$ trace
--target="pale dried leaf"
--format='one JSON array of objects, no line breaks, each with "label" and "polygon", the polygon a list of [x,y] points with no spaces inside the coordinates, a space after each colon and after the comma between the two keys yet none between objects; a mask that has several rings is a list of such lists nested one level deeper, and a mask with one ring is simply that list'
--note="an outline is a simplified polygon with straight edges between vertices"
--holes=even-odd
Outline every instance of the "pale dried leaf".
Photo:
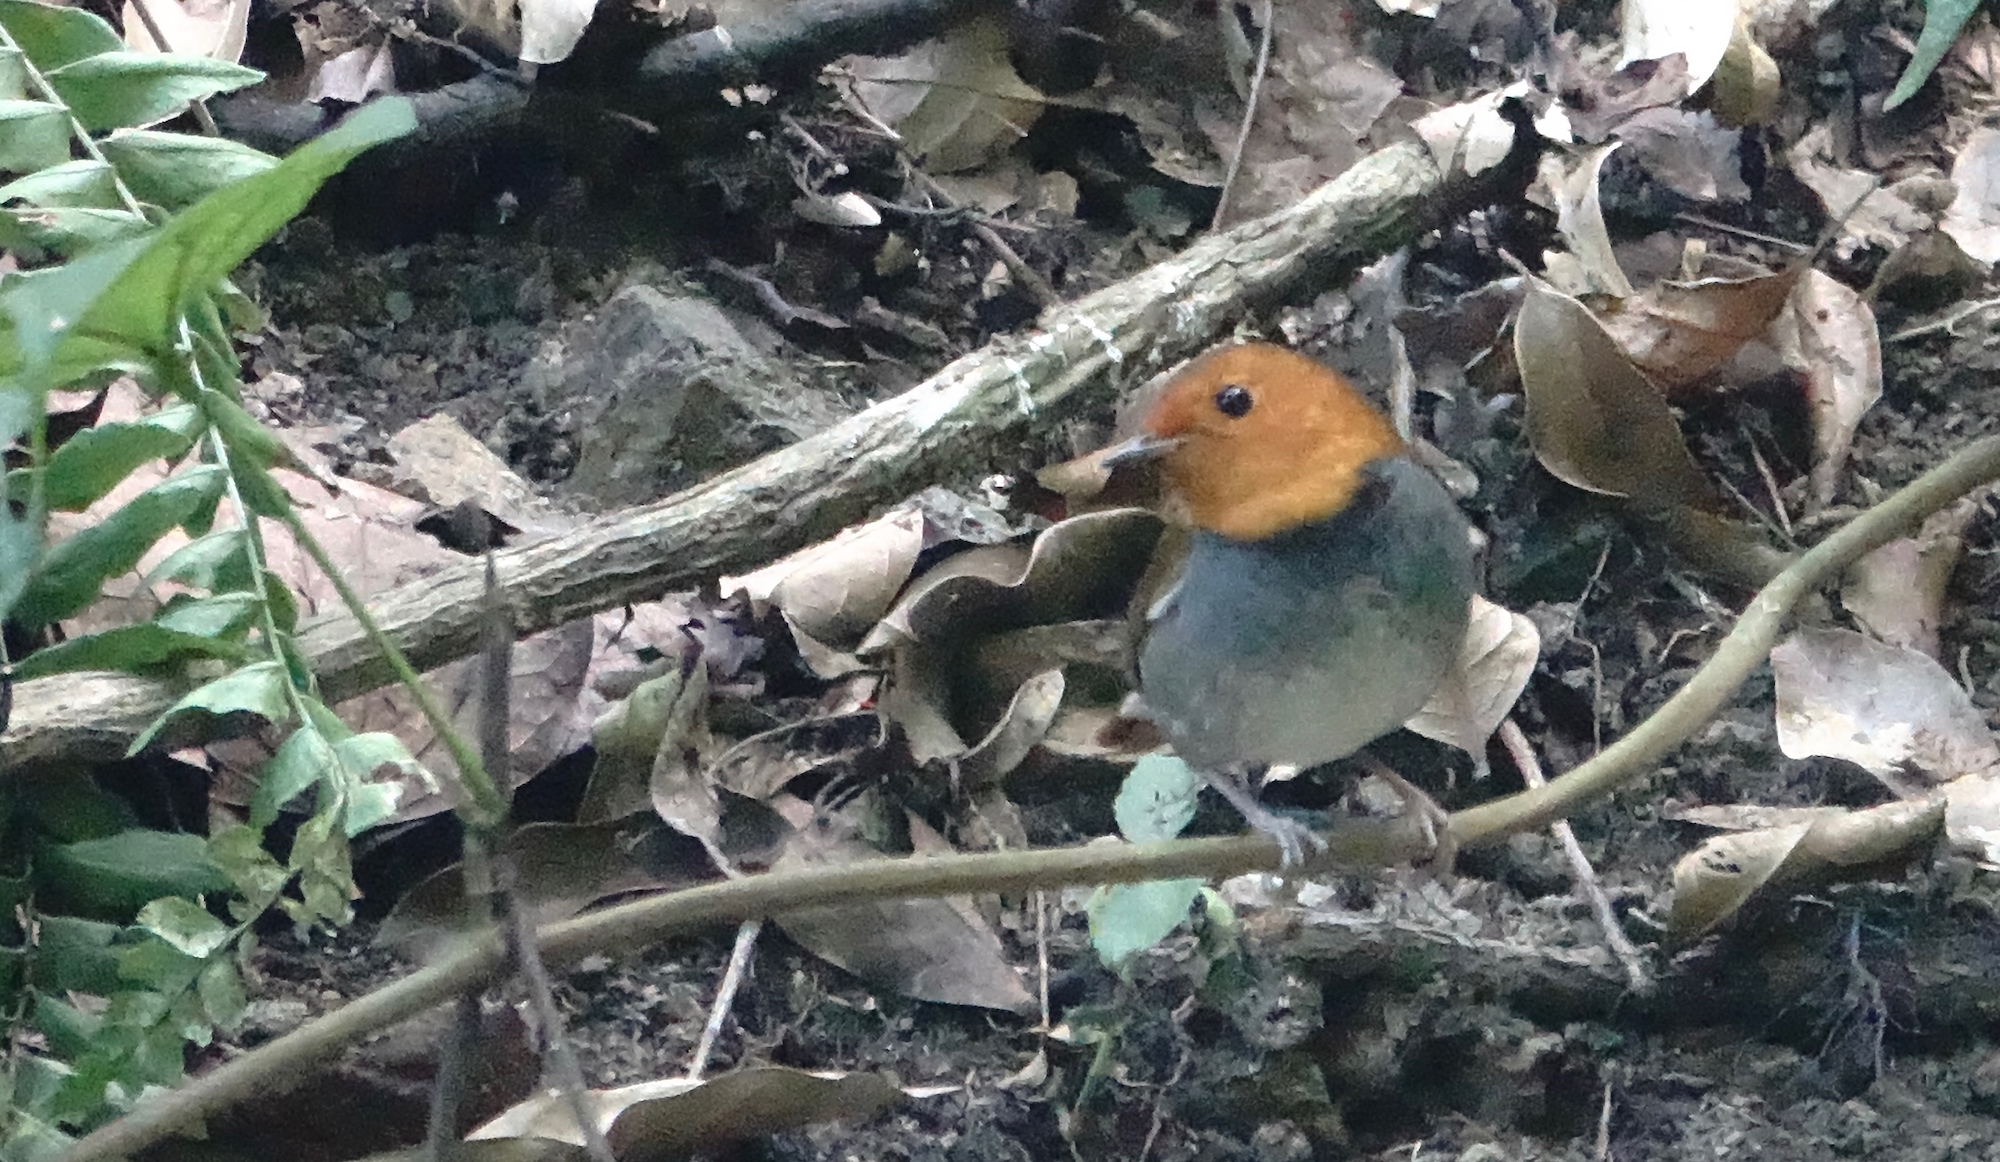
[{"label": "pale dried leaf", "polygon": [[1742,134],[1719,123],[1711,112],[1654,106],[1637,113],[1618,127],[1618,134],[1629,146],[1628,156],[1656,180],[1686,197],[1707,202],[1740,202],[1750,199],[1751,191],[1742,179],[1739,156]]},{"label": "pale dried leaf", "polygon": [[1404,725],[1419,734],[1469,753],[1483,773],[1487,743],[1510,712],[1534,670],[1539,655],[1540,635],[1531,620],[1474,594],[1471,616],[1457,662],[1419,714]]},{"label": "pale dried leaf", "polygon": [[1764,335],[1786,307],[1795,292],[1801,268],[1795,267],[1746,279],[1704,279],[1690,283],[1661,281],[1626,303],[1623,309],[1604,320],[1604,327],[1641,370],[1668,392],[1703,381],[1733,357],[1746,343]]},{"label": "pale dried leaf", "polygon": [[1691,88],[1698,89],[1707,82],[1724,57],[1738,21],[1739,0],[1624,0],[1621,67],[1635,61],[1662,59],[1677,53],[1685,58]]},{"label": "pale dried leaf", "polygon": [[944,37],[924,44],[897,58],[850,58],[856,97],[876,116],[897,130],[931,172],[950,173],[975,168],[1016,144],[1042,113],[1043,97],[1019,78],[1009,61],[1007,35],[999,20],[980,18],[960,24]]},{"label": "pale dried leaf", "polygon": [[[684,1158],[699,1151],[722,1151],[788,1128],[822,1121],[867,1118],[904,1096],[918,1096],[880,1074],[802,1071],[780,1066],[753,1066],[703,1080],[667,1078],[612,1089],[588,1091],[582,1096],[621,1162]],[[581,1145],[584,1139],[573,1117],[570,1094],[548,1089],[510,1108],[468,1134],[467,1141],[538,1138]]]},{"label": "pale dried leaf", "polygon": [[556,63],[568,58],[593,18],[598,0],[519,0],[520,40],[519,59],[524,62],[541,64]]},{"label": "pale dried leaf", "polygon": [[355,47],[322,62],[314,73],[304,101],[309,103],[330,100],[356,105],[364,103],[373,94],[399,92],[395,80],[392,46],[386,39],[379,43]]},{"label": "pale dried leaf", "polygon": [[246,40],[250,0],[147,0],[147,8],[167,43],[164,47],[156,43],[133,5],[128,2],[123,6],[122,23],[126,44],[137,52],[170,52],[234,62],[240,61]]},{"label": "pale dried leaf", "polygon": [[997,724],[957,762],[960,786],[968,791],[976,791],[992,785],[1011,773],[1046,735],[1061,704],[1065,686],[1062,669],[1053,669],[1036,675],[1020,686]]},{"label": "pale dried leaf", "polygon": [[559,513],[536,489],[449,414],[441,413],[408,425],[390,437],[386,446],[393,463],[394,489],[441,508],[451,508],[465,501],[473,501],[487,512],[528,533],[546,536],[575,526],[575,519]]},{"label": "pale dried leaf", "polygon": [[1893,802],[1862,811],[1838,812],[1766,830],[1733,833],[1712,838],[1676,863],[1673,874],[1674,899],[1668,925],[1670,937],[1681,942],[1703,935],[1739,911],[1754,897],[1858,878],[1901,865],[1928,849],[1945,823],[1946,807],[1943,795],[1921,800]]},{"label": "pale dried leaf", "polygon": [[1552,154],[1545,157],[1544,167],[1554,164],[1559,169],[1550,182],[1558,214],[1557,229],[1581,265],[1584,285],[1576,289],[1583,293],[1602,293],[1629,299],[1635,291],[1619,265],[1603,219],[1598,194],[1600,173],[1605,162],[1621,143],[1614,141],[1590,150],[1565,167]]},{"label": "pale dried leaf", "polygon": [[1983,715],[1945,669],[1926,655],[1843,630],[1809,630],[1795,633],[1771,651],[1771,664],[1776,678],[1777,728],[1781,750],[1791,758],[1822,756],[1844,759],[1862,766],[1900,795],[1912,798],[1931,786],[1970,774],[1986,774],[2000,764],[2000,754]]},{"label": "pale dried leaf", "polygon": [[1773,327],[1776,348],[1805,379],[1807,400],[1811,407],[1816,458],[1811,474],[1813,496],[1821,506],[1832,501],[1854,436],[1864,415],[1882,395],[1882,363],[1879,331],[1873,311],[1863,296],[1822,271],[1810,269],[1796,287]]},{"label": "pale dried leaf", "polygon": [[1957,242],[1965,254],[1982,263],[1991,264],[2000,260],[2000,129],[1977,128],[1970,133],[1954,161],[1951,176],[1956,188],[1956,194],[1939,227]]},{"label": "pale dried leaf", "polygon": [[929,522],[923,510],[908,507],[844,531],[831,540],[799,551],[751,574],[721,579],[720,587],[724,597],[740,592],[757,606],[776,606],[801,640],[802,650],[810,644],[818,655],[816,670],[822,665],[835,672],[818,670],[823,678],[850,671],[837,652],[852,649],[882,618],[907,582],[921,552],[931,543]]},{"label": "pale dried leaf", "polygon": [[1971,521],[1983,511],[1984,489],[1980,496],[1969,496],[1930,516],[1915,535],[1890,541],[1857,561],[1850,569],[1841,587],[1842,606],[1882,641],[1916,650],[1934,658],[1940,657],[1938,631],[1947,586],[1963,550],[1965,532]]}]

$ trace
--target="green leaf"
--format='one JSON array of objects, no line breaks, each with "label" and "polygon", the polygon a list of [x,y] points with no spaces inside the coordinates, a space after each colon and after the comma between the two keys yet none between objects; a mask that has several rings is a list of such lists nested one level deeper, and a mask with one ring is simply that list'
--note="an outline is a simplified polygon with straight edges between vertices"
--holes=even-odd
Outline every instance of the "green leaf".
[{"label": "green leaf", "polygon": [[1193,816],[1202,782],[1200,777],[1187,763],[1174,756],[1149,755],[1137,761],[1122,784],[1114,804],[1115,817],[1121,833],[1129,841],[1135,843],[1172,839],[1182,831]]},{"label": "green leaf", "polygon": [[152,222],[122,209],[53,206],[44,208],[18,208],[6,213],[30,243],[61,257],[75,256],[107,244],[139,237],[155,229]]},{"label": "green leaf", "polygon": [[193,834],[133,829],[102,839],[48,846],[43,852],[40,871],[45,894],[58,902],[52,910],[74,910],[88,915],[129,916],[156,898],[172,895],[192,896],[229,889],[230,881],[206,854],[205,840]]},{"label": "green leaf", "polygon": [[224,470],[214,465],[201,465],[160,482],[95,524],[85,528],[50,549],[13,610],[12,616],[25,627],[41,626],[76,614],[96,599],[104,581],[132,570],[152,545],[220,493],[227,480]]},{"label": "green leaf", "polygon": [[0,187],[0,203],[23,201],[36,206],[56,206],[113,209],[122,206],[116,187],[116,171],[108,163],[88,159],[65,162],[19,178]]},{"label": "green leaf", "polygon": [[[139,421],[102,423],[77,433],[49,456],[44,483],[44,499],[50,509],[57,511],[82,511],[101,498],[138,467],[156,459],[175,459],[186,453],[203,424],[198,409],[186,404],[161,410]],[[11,489],[16,496],[26,495],[19,489]]]},{"label": "green leaf", "polygon": [[16,679],[27,680],[56,674],[95,671],[115,671],[146,675],[168,664],[198,657],[232,661],[242,659],[247,651],[239,640],[169,630],[154,621],[75,638],[31,655],[16,666]]},{"label": "green leaf", "polygon": [[20,98],[26,95],[29,76],[24,55],[18,49],[0,49],[0,99]]},{"label": "green leaf", "polygon": [[177,114],[191,102],[261,82],[264,75],[258,70],[203,56],[118,51],[89,56],[45,73],[53,89],[88,130],[95,132],[152,123]]},{"label": "green leaf", "polygon": [[212,638],[240,637],[257,619],[261,609],[258,597],[251,592],[233,592],[198,598],[184,595],[175,597],[155,619],[155,623],[171,631]]},{"label": "green leaf", "polygon": [[1885,114],[1914,96],[1927,80],[1957,39],[1964,26],[1979,7],[1979,0],[1927,0],[1924,25],[1911,59],[1882,107]]},{"label": "green leaf", "polygon": [[248,1001],[241,977],[233,960],[227,957],[217,957],[203,969],[196,983],[197,992],[207,1020],[217,1027],[232,1029],[240,1023],[247,1008]]},{"label": "green leaf", "polygon": [[61,107],[43,102],[22,100],[0,100],[0,170],[22,173],[30,173],[69,161],[71,134],[69,121]]},{"label": "green leaf", "polygon": [[[196,295],[206,293],[303,208],[324,181],[364,150],[412,131],[417,123],[408,100],[385,97],[359,109],[335,129],[298,148],[274,169],[217,191],[180,214],[149,239],[143,254],[130,264],[114,288],[91,303],[64,345],[88,338],[164,351],[171,350],[177,338],[176,321]],[[59,368],[73,362],[66,351],[58,361]]]},{"label": "green leaf", "polygon": [[209,855],[230,877],[239,893],[257,908],[268,906],[269,900],[282,890],[289,879],[289,873],[262,845],[263,828],[239,824],[227,828],[209,839]]},{"label": "green leaf", "polygon": [[27,0],[0,0],[0,22],[31,60],[44,70],[55,69],[81,59],[103,53],[124,51],[125,46],[118,34],[107,22],[83,9],[59,6]]},{"label": "green leaf", "polygon": [[149,902],[138,914],[136,921],[138,926],[153,934],[186,956],[205,959],[229,942],[232,929],[193,901],[179,896],[168,896]]},{"label": "green leaf", "polygon": [[222,717],[239,714],[254,715],[274,724],[289,718],[288,680],[279,662],[267,661],[248,665],[200,687],[186,695],[151,724],[130,747],[128,754],[139,754],[165,729],[186,719],[205,716]]},{"label": "green leaf", "polygon": [[1103,962],[1115,968],[1135,953],[1156,945],[1188,918],[1190,908],[1203,886],[1201,879],[1186,878],[1137,884],[1110,885],[1094,892],[1087,905],[1092,943]]},{"label": "green leaf", "polygon": [[49,1040],[50,1048],[63,1057],[74,1058],[82,1056],[100,1034],[102,1023],[98,1017],[84,1012],[48,992],[38,989],[34,993],[33,1023]]},{"label": "green leaf", "polygon": [[199,537],[171,554],[147,575],[151,584],[174,581],[216,592],[248,589],[250,579],[246,554],[247,533],[242,527],[230,527]]},{"label": "green leaf", "polygon": [[323,780],[332,779],[337,761],[333,747],[312,721],[313,715],[309,713],[308,721],[299,725],[281,745],[261,773],[248,810],[250,827],[262,829],[274,822],[284,806]]},{"label": "green leaf", "polygon": [[134,194],[142,200],[171,209],[183,208],[231,183],[268,171],[280,163],[272,155],[224,138],[128,129],[114,134],[100,142],[99,147]]},{"label": "green leaf", "polygon": [[124,925],[90,920],[78,917],[44,913],[38,917],[38,937],[34,953],[34,977],[41,986],[52,990],[75,991],[107,995],[122,986],[113,949],[115,940],[126,930]]},{"label": "green leaf", "polygon": [[[351,781],[345,795],[343,828],[349,837],[359,835],[393,816],[401,804],[404,776],[419,775],[435,790],[435,780],[421,767],[400,738],[385,732],[370,732],[352,736],[335,743],[334,752],[343,773]],[[385,766],[395,768],[398,777],[390,779],[376,778],[376,771]]]}]

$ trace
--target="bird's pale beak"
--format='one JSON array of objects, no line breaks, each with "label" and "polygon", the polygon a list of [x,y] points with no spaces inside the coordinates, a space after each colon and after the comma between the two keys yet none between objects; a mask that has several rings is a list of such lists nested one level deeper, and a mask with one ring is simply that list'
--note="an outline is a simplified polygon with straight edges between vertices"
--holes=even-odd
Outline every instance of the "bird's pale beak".
[{"label": "bird's pale beak", "polygon": [[1176,449],[1181,443],[1180,439],[1142,434],[1107,449],[1098,462],[1107,469],[1149,462],[1157,459]]}]

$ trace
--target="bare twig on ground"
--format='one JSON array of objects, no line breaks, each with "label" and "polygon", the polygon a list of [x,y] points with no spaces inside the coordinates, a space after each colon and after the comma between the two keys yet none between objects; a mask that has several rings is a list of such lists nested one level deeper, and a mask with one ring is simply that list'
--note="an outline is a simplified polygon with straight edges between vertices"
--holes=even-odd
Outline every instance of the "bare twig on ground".
[{"label": "bare twig on ground", "polygon": [[[1608,946],[1621,965],[1632,990],[1643,995],[1652,992],[1654,982],[1642,955],[1625,933],[1592,865],[1566,820],[1558,820],[1550,827],[1571,866],[1573,878],[1590,905]],[[1499,738],[1530,789],[1547,785],[1539,761],[1530,742],[1513,718],[1509,717],[1499,727]]]},{"label": "bare twig on ground", "polygon": [[1262,12],[1263,25],[1257,55],[1249,78],[1244,114],[1225,174],[1214,213],[1211,219],[1211,230],[1223,227],[1237,180],[1240,174],[1242,161],[1254,124],[1274,37],[1275,13],[1275,0],[1265,0]]},{"label": "bare twig on ground", "polygon": [[752,919],[739,925],[726,971],[690,1064],[688,1079],[692,1081],[701,1079],[744,977],[762,927],[762,920]]}]

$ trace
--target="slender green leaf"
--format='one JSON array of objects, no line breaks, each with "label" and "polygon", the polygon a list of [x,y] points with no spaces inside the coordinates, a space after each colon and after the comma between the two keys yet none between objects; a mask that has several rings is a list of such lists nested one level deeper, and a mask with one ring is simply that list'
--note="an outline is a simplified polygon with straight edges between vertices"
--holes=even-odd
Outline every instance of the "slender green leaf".
[{"label": "slender green leaf", "polygon": [[68,118],[59,106],[37,101],[19,100],[0,100],[0,170],[18,173],[29,173],[70,161],[71,130]]},{"label": "slender green leaf", "polygon": [[225,470],[213,465],[201,465],[160,482],[103,519],[51,548],[13,609],[13,617],[25,626],[40,626],[74,615],[95,600],[104,581],[132,570],[146,551],[168,531],[182,524],[205,502],[217,496],[225,483]]},{"label": "slender green leaf", "polygon": [[101,1032],[102,1022],[98,1017],[84,1012],[49,992],[37,989],[34,994],[33,1023],[48,1039],[50,1048],[62,1056],[74,1059],[85,1054]]},{"label": "slender green leaf", "polygon": [[139,237],[154,230],[153,224],[144,218],[121,209],[62,206],[16,208],[6,214],[30,244],[61,257],[74,256],[107,244]]},{"label": "slender green leaf", "polygon": [[185,720],[236,715],[252,715],[273,723],[283,722],[289,715],[288,680],[278,661],[254,663],[208,683],[187,694],[146,728],[128,750],[128,754],[139,754],[162,731]]},{"label": "slender green leaf", "polygon": [[196,539],[171,554],[148,574],[148,581],[155,584],[174,581],[216,592],[248,589],[250,579],[246,555],[247,532],[239,526],[218,530]]},{"label": "slender green leaf", "polygon": [[261,71],[203,56],[118,51],[90,56],[47,72],[48,82],[86,128],[94,132],[153,123],[178,113],[191,102],[252,85],[263,79]]},{"label": "slender green leaf", "polygon": [[247,655],[241,640],[169,629],[156,622],[148,622],[75,638],[32,654],[16,665],[16,678],[22,681],[54,674],[103,670],[145,674],[171,663],[194,658],[211,658],[234,661]]},{"label": "slender green leaf", "polygon": [[141,199],[176,211],[233,182],[265,172],[278,165],[278,158],[229,139],[132,129],[113,134],[98,145],[134,194]]},{"label": "slender green leaf", "polygon": [[19,178],[0,187],[0,203],[22,201],[37,206],[86,207],[104,209],[118,208],[121,204],[116,185],[116,171],[108,163],[86,159],[65,162]]},{"label": "slender green leaf", "polygon": [[[138,467],[156,459],[175,459],[186,453],[202,426],[199,410],[186,404],[161,410],[139,421],[102,423],[77,433],[49,456],[44,483],[44,498],[50,510],[81,512],[102,497]],[[12,494],[25,495],[17,487]]]},{"label": "slender green leaf", "polygon": [[44,913],[38,917],[34,962],[35,979],[43,987],[55,990],[71,990],[107,995],[121,986],[113,947],[116,940],[126,929],[124,925],[90,920],[78,917]]},{"label": "slender green leaf", "polygon": [[49,846],[43,850],[41,874],[45,894],[54,898],[56,910],[75,911],[87,915],[130,916],[154,899],[172,895],[193,895],[229,889],[230,881],[206,854],[205,840],[194,834],[132,829],[107,838]]},{"label": "slender green leaf", "polygon": [[262,830],[275,820],[283,807],[312,787],[334,775],[336,761],[333,746],[314,724],[315,715],[309,710],[307,721],[299,725],[281,745],[261,773],[249,807],[248,819],[251,826]]},{"label": "slender green leaf", "polygon": [[1931,75],[1955,42],[1964,26],[1980,5],[1979,0],[1927,0],[1924,25],[1911,58],[1883,106],[1883,112],[1889,112],[1915,95]]},{"label": "slender green leaf", "polygon": [[113,290],[92,302],[66,343],[81,337],[96,337],[151,349],[170,350],[177,336],[176,321],[196,294],[204,294],[303,208],[324,181],[367,148],[410,132],[416,124],[409,102],[400,98],[383,98],[361,108],[334,130],[298,148],[275,168],[215,192],[176,217],[148,240],[144,253],[126,269]]},{"label": "slender green leaf", "polygon": [[83,9],[36,2],[32,0],[0,0],[0,22],[31,60],[44,70],[56,69],[81,59],[103,53],[123,51],[125,46],[118,34],[107,22]]}]

